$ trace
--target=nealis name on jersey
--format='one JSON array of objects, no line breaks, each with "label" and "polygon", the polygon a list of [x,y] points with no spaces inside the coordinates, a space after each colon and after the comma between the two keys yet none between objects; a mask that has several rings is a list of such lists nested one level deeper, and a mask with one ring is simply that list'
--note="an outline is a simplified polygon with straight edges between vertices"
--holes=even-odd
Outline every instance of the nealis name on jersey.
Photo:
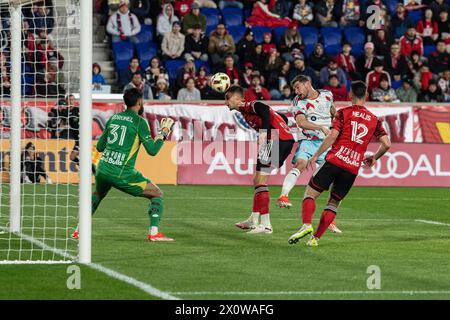
[{"label": "nealis name on jersey", "polygon": [[367,114],[363,112],[355,111],[353,111],[352,114],[352,116],[364,119],[364,120],[369,121],[371,120],[371,115]]},{"label": "nealis name on jersey", "polygon": [[113,120],[120,120],[127,121],[133,123],[133,118],[130,116],[125,116],[118,114],[117,114],[112,117]]},{"label": "nealis name on jersey", "polygon": [[338,152],[336,152],[335,156],[349,165],[354,166],[359,168],[361,161],[361,154],[358,152],[349,148],[342,146],[341,146]]},{"label": "nealis name on jersey", "polygon": [[100,160],[110,164],[121,166],[123,165],[125,160],[126,154],[114,151],[105,150]]}]

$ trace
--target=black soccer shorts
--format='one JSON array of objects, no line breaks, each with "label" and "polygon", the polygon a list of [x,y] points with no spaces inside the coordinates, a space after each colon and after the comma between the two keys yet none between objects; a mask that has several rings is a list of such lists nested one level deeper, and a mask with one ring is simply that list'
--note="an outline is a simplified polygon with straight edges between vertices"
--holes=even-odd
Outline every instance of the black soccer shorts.
[{"label": "black soccer shorts", "polygon": [[270,173],[273,168],[281,168],[288,157],[291,153],[295,142],[294,140],[273,140],[273,144],[272,149],[270,153],[270,158],[269,162],[263,162],[258,158],[256,167],[256,171],[258,172],[262,171]]},{"label": "black soccer shorts", "polygon": [[310,187],[319,192],[323,192],[324,190],[328,190],[333,183],[331,191],[331,197],[336,200],[341,201],[348,193],[352,187],[357,176],[354,174],[335,165],[328,162],[325,162],[311,179],[309,183]]}]

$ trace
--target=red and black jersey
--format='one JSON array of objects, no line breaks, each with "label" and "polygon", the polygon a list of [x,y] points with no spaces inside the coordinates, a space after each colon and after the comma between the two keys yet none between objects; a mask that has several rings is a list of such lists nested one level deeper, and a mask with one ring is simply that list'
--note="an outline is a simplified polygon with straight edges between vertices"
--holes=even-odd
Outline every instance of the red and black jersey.
[{"label": "red and black jersey", "polygon": [[288,126],[287,121],[283,117],[283,116],[274,111],[270,106],[258,101],[252,101],[250,102],[246,102],[244,106],[238,109],[238,110],[243,116],[247,122],[253,129],[257,131],[262,130],[267,130],[269,139],[270,139],[270,130],[274,129],[278,130],[279,138],[281,140],[295,140]]},{"label": "red and black jersey", "polygon": [[363,106],[353,105],[353,106],[341,109],[337,112],[331,128],[339,131],[339,136],[333,144],[331,149],[326,156],[326,161],[331,163],[354,174],[358,174],[359,169],[361,165],[370,140],[374,136],[378,139],[386,134],[381,122],[377,117]]}]

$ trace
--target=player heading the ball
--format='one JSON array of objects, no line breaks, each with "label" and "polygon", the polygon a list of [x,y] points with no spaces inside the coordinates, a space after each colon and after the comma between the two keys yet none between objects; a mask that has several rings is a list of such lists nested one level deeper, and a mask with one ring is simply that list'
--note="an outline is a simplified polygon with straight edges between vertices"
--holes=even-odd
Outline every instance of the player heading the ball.
[{"label": "player heading the ball", "polygon": [[[315,175],[311,179],[305,191],[302,209],[302,217],[307,217],[311,220],[315,210],[316,200],[322,192],[329,189],[332,184],[329,200],[322,214],[318,228],[306,244],[310,246],[317,246],[319,239],[335,218],[340,203],[349,192],[357,176],[361,165],[372,167],[379,158],[387,152],[390,147],[390,140],[384,129],[380,120],[364,106],[367,93],[367,85],[361,81],[356,81],[351,84],[350,98],[352,102],[352,106],[338,110],[330,133],[307,163],[307,168],[312,166],[325,151],[331,147],[325,158],[325,162]],[[287,242],[291,244],[297,243],[300,239],[313,232],[312,224],[303,224],[299,231],[292,235]],[[381,142],[376,154],[364,157],[369,143],[374,136]]]},{"label": "player heading the ball", "polygon": [[269,210],[269,205],[270,199],[268,185],[268,178],[273,168],[280,168],[283,164],[291,152],[295,141],[287,123],[287,118],[283,115],[279,114],[267,105],[258,101],[245,102],[243,88],[237,85],[232,85],[225,95],[225,103],[230,110],[236,110],[240,112],[250,127],[259,132],[258,147],[258,156],[253,183],[255,189],[253,203],[253,209],[251,215],[247,220],[237,223],[236,227],[245,230],[249,230],[249,234],[264,233],[269,234],[273,232],[270,221]]},{"label": "player heading the ball", "polygon": [[[95,189],[92,195],[92,215],[96,211],[100,203],[106,196],[109,191],[113,187],[130,195],[144,197],[150,200],[148,211],[150,222],[148,241],[174,241],[160,232],[158,228],[163,212],[163,194],[159,187],[135,169],[135,164],[141,143],[150,156],[156,156],[171,132],[175,121],[169,118],[163,118],[160,123],[160,129],[153,140],[147,121],[141,116],[144,111],[144,103],[142,94],[136,87],[125,91],[123,98],[124,102],[127,107],[125,111],[114,115],[108,120],[96,147],[102,154],[95,176]],[[78,239],[78,230],[74,230],[72,237]]]}]

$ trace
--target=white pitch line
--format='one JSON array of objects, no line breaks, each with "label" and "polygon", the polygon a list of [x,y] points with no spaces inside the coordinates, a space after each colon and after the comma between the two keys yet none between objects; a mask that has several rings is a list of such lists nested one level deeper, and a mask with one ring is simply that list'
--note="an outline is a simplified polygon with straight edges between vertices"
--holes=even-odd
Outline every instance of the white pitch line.
[{"label": "white pitch line", "polygon": [[450,224],[446,223],[438,222],[439,221],[423,220],[418,219],[413,221],[423,223],[427,224],[438,225],[440,225],[449,226],[450,228]]},{"label": "white pitch line", "polygon": [[434,295],[437,294],[450,294],[450,290],[432,290],[428,291],[424,290],[414,290],[392,291],[373,290],[369,291],[368,290],[364,291],[284,291],[262,292],[231,291],[220,291],[216,292],[212,291],[194,292],[171,292],[171,294],[178,295],[192,296],[199,295],[205,295],[209,296],[214,295],[218,296],[239,295],[243,296],[262,295],[329,295],[359,295],[390,294],[392,295],[397,294],[411,295],[426,294]]},{"label": "white pitch line", "polygon": [[[373,197],[349,197],[348,200],[362,200],[385,201],[434,201],[438,200],[442,202],[443,201],[450,201],[450,199],[434,198],[395,198]],[[248,196],[246,197],[194,197],[171,197],[166,195],[165,198],[172,200],[253,200],[253,197]],[[130,199],[130,197],[122,196],[108,196],[104,199],[110,199],[121,200]],[[296,200],[300,201],[302,198],[294,198],[290,200]]]},{"label": "white pitch line", "polygon": [[[143,291],[152,296],[158,297],[167,300],[178,300],[180,299],[166,292],[160,290],[150,285],[140,281],[136,279],[113,270],[96,263],[92,263],[88,264],[83,264],[90,268],[103,273],[110,277],[126,283],[135,287]],[[76,260],[76,257],[71,255],[67,253],[62,250],[49,246],[43,242],[33,238],[25,234],[19,233],[15,233],[20,237],[47,251],[53,252],[67,259],[74,261]],[[5,230],[6,228],[0,226],[0,230],[1,229]]]}]

